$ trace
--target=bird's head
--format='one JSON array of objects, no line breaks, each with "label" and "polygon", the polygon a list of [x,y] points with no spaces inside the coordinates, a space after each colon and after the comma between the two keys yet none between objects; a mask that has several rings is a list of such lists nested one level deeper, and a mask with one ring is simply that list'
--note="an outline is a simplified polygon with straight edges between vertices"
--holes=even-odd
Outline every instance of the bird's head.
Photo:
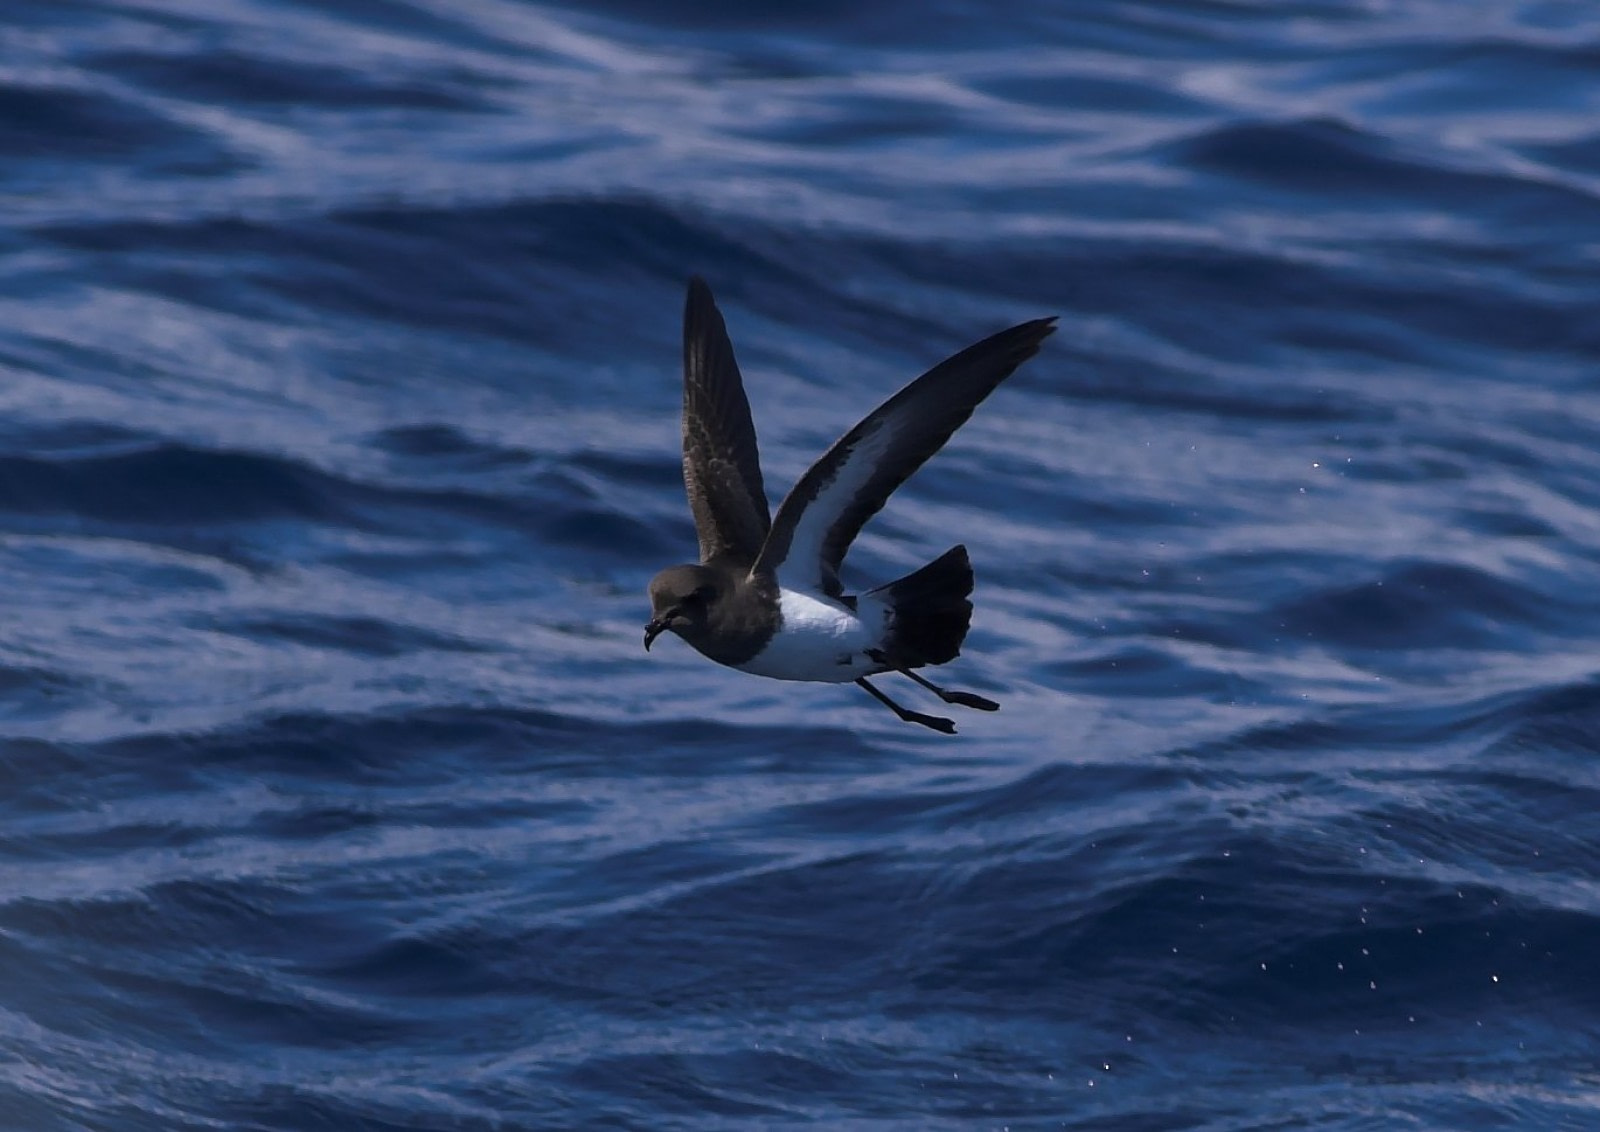
[{"label": "bird's head", "polygon": [[645,628],[644,644],[647,651],[662,631],[671,631],[692,642],[707,630],[713,605],[721,595],[722,580],[716,572],[700,565],[685,564],[664,569],[653,578],[649,586],[652,611],[651,619]]}]

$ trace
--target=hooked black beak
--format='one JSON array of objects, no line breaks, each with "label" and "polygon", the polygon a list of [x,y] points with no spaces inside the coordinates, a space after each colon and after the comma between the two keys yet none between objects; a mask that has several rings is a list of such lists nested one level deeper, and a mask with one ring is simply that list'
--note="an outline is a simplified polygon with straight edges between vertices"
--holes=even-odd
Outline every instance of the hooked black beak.
[{"label": "hooked black beak", "polygon": [[644,633],[644,650],[649,651],[654,640],[664,631],[668,628],[668,620],[664,618],[653,619],[646,625]]}]

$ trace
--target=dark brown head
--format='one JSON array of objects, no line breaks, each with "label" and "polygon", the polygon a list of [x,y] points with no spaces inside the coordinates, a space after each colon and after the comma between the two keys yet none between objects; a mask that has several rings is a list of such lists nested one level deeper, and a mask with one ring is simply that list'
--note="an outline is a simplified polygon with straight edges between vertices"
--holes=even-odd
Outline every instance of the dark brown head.
[{"label": "dark brown head", "polygon": [[703,566],[687,564],[665,568],[653,578],[649,587],[653,615],[645,628],[644,641],[646,651],[662,631],[671,631],[693,644],[698,640],[703,640],[711,625],[713,608],[721,597],[726,580],[722,574]]}]

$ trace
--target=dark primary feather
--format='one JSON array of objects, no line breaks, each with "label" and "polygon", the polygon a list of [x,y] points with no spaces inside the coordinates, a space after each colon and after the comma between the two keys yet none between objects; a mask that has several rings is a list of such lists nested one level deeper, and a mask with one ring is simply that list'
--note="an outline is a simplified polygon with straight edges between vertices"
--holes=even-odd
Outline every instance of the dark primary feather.
[{"label": "dark primary feather", "polygon": [[769,509],[760,469],[756,435],[732,344],[708,286],[698,277],[690,279],[684,317],[684,391],[683,424],[684,479],[699,541],[701,561],[732,560],[746,565],[754,561],[770,529]]},{"label": "dark primary feather", "polygon": [[[880,509],[895,489],[943,446],[956,429],[968,419],[976,406],[1022,363],[1037,352],[1044,338],[1054,332],[1054,317],[1023,323],[978,342],[948,359],[907,385],[843,436],[806,473],[782,502],[753,570],[757,573],[775,573],[789,556],[795,533],[802,521],[823,523],[820,562],[793,563],[789,585],[811,580],[827,594],[838,596],[842,591],[837,572],[847,550],[866,521]],[[836,513],[807,516],[806,511],[843,473],[862,481],[858,489],[836,503]],[[871,460],[870,467],[852,467],[852,458]],[[883,448],[870,456],[860,454],[863,446]]]}]

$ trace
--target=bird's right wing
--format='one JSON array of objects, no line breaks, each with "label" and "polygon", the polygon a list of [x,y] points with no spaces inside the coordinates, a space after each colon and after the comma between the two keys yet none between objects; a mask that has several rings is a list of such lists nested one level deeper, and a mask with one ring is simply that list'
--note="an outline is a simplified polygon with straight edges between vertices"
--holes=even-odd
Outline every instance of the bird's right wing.
[{"label": "bird's right wing", "polygon": [[770,529],[770,512],[762,481],[756,435],[740,374],[725,324],[706,283],[697,277],[689,281],[684,320],[683,464],[685,485],[698,536],[701,562],[720,559],[746,566],[754,562]]}]

